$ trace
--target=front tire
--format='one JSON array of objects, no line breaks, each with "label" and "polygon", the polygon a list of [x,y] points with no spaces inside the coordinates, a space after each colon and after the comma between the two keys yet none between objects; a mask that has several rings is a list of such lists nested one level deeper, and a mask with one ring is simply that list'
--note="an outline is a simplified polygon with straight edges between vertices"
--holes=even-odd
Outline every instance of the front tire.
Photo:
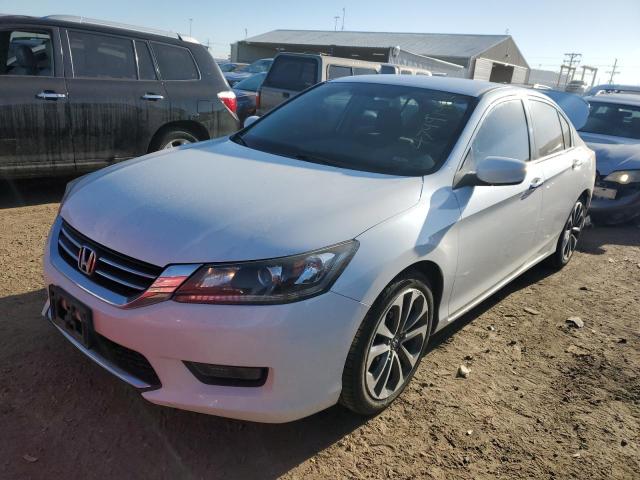
[{"label": "front tire", "polygon": [[582,197],[575,204],[566,222],[562,232],[558,240],[556,250],[550,259],[551,265],[558,269],[562,268],[569,263],[577,247],[578,242],[586,220],[586,208]]},{"label": "front tire", "polygon": [[420,273],[413,271],[399,276],[387,286],[374,303],[356,334],[349,352],[343,373],[343,384],[340,403],[354,412],[364,415],[374,415],[385,409],[401,394],[412,378],[426,349],[431,332],[434,314],[434,304],[432,291],[427,278]]}]

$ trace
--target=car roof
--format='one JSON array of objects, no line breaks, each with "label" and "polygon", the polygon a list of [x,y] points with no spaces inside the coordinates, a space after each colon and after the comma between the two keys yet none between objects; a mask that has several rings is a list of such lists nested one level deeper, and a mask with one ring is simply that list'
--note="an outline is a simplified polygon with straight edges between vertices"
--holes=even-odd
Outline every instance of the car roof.
[{"label": "car roof", "polygon": [[584,98],[589,102],[596,102],[613,103],[627,105],[640,106],[640,95],[636,94],[614,93],[609,94],[605,93],[597,95]]},{"label": "car roof", "polygon": [[509,85],[476,80],[435,76],[411,75],[380,74],[376,75],[367,75],[343,77],[330,81],[334,82],[371,83],[418,87],[442,91],[475,97],[479,97],[489,91],[499,89],[505,89],[521,91],[530,91]]},{"label": "car roof", "polygon": [[42,17],[15,15],[0,15],[0,24],[10,23],[49,26],[56,27],[86,29],[84,30],[100,31],[106,33],[119,33],[125,35],[151,39],[178,44],[200,44],[195,39],[178,33],[150,28],[130,25],[90,18],[68,15],[53,15]]}]

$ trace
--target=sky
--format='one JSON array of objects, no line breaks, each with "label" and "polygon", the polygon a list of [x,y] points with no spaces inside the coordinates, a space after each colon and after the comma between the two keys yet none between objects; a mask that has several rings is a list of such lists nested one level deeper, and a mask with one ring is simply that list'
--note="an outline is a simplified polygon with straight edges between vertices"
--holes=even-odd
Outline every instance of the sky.
[{"label": "sky", "polygon": [[508,32],[514,39],[532,68],[557,70],[566,52],[582,53],[581,64],[599,67],[599,83],[607,83],[613,63],[617,57],[619,74],[615,76],[614,82],[640,85],[640,0],[609,0],[596,2],[592,0],[538,0],[531,2],[500,0],[460,0],[447,2],[427,0],[325,0],[321,1],[265,0],[183,0],[179,1],[147,0],[56,0],[0,1],[0,13],[40,16],[54,14],[78,15],[190,34],[203,43],[209,42],[213,56],[225,58],[229,55],[230,43],[275,29],[333,30],[336,22],[341,29],[344,7],[344,30],[356,31],[503,34]]}]

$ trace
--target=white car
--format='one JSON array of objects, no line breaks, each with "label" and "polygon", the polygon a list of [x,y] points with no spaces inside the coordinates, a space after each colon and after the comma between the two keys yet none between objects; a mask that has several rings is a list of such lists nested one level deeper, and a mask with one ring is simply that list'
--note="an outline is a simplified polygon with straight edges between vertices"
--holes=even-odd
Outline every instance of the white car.
[{"label": "white car", "polygon": [[548,257],[559,267],[567,263],[575,250],[595,183],[594,157],[554,102],[539,92],[504,85],[438,77],[375,75],[343,78],[310,89],[229,138],[159,152],[98,171],[69,185],[45,249],[45,277],[50,296],[43,312],[72,344],[106,369],[138,389],[149,402],[205,413],[263,422],[288,422],[340,403],[360,414],[375,414],[390,404],[404,389],[417,368],[431,335],[449,324],[533,265]]}]

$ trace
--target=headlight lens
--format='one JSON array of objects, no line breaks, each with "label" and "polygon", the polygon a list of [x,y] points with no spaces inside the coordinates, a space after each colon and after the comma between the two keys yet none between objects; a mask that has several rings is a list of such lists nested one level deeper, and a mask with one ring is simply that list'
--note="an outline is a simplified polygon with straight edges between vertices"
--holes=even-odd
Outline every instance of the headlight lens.
[{"label": "headlight lens", "polygon": [[605,181],[613,182],[618,183],[625,185],[627,184],[640,182],[640,170],[631,170],[627,171],[616,171],[605,177]]},{"label": "headlight lens", "polygon": [[355,239],[344,243],[304,254],[267,260],[204,265],[189,278],[174,294],[174,301],[189,303],[241,304],[268,304],[294,302],[326,292],[339,276],[355,253],[359,244]]}]

